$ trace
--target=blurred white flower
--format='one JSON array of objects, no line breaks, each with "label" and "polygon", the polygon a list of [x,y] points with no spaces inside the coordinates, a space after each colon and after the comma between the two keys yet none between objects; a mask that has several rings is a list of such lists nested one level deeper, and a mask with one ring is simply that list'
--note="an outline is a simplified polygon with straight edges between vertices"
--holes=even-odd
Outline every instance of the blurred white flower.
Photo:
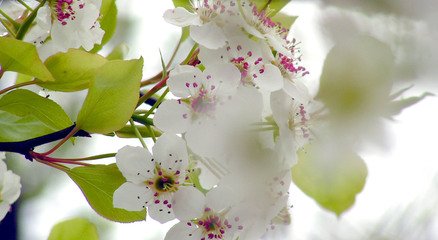
[{"label": "blurred white flower", "polygon": [[154,125],[165,132],[177,134],[184,133],[189,147],[194,151],[198,153],[208,150],[204,148],[206,137],[214,139],[206,133],[214,134],[210,130],[214,129],[219,118],[225,118],[223,111],[225,102],[229,100],[236,92],[240,81],[240,71],[232,64],[218,64],[213,67],[208,67],[203,72],[198,68],[190,66],[181,66],[171,73],[167,82],[171,93],[180,98],[179,100],[168,100],[162,103],[158,109],[154,117]]},{"label": "blurred white flower", "polygon": [[179,199],[174,205],[175,216],[180,222],[173,226],[166,235],[165,240],[196,239],[215,239],[232,240],[237,238],[244,228],[239,212],[232,208],[229,202],[225,200],[229,194],[225,189],[219,188],[215,188],[209,191],[205,196],[200,192],[194,188],[187,188],[179,190],[175,195],[175,199]]},{"label": "blurred white flower", "polygon": [[20,177],[12,172],[13,171],[8,170],[6,165],[3,161],[5,154],[0,152],[0,222],[4,218],[11,208],[11,206],[18,198],[21,192]]},{"label": "blurred white flower", "polygon": [[169,221],[175,218],[173,211],[174,193],[184,188],[182,184],[185,180],[188,163],[188,154],[184,140],[175,135],[163,134],[157,141],[153,148],[153,155],[146,149],[139,147],[126,146],[118,151],[116,158],[116,163],[119,169],[127,180],[127,182],[120,186],[114,193],[113,203],[115,208],[121,208],[130,211],[139,211],[147,207],[150,217],[162,223]]}]

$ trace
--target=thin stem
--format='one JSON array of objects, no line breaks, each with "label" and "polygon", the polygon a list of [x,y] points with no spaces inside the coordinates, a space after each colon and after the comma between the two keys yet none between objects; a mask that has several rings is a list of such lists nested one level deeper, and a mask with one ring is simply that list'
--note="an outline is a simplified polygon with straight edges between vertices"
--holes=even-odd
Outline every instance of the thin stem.
[{"label": "thin stem", "polygon": [[14,27],[18,27],[20,26],[19,23],[18,23],[7,14],[2,10],[0,8],[0,14],[7,19],[10,23],[14,25]]},{"label": "thin stem", "polygon": [[211,160],[208,158],[206,158],[206,161],[209,163],[211,167],[216,169],[219,173],[220,174],[223,176],[226,174],[226,171],[222,169],[216,164]]},{"label": "thin stem", "polygon": [[81,130],[77,127],[76,125],[66,137],[65,137],[56,145],[50,150],[44,153],[41,154],[45,156],[46,156],[51,154],[57,150],[60,147],[69,139],[76,133]]},{"label": "thin stem", "polygon": [[156,138],[154,130],[152,129],[150,125],[146,125],[146,127],[150,133],[150,137],[151,136],[153,141],[156,142]]},{"label": "thin stem", "polygon": [[154,94],[164,87],[166,84],[168,77],[166,77],[156,84],[153,88],[149,90],[146,94],[139,98],[139,100],[137,104],[137,108],[139,106],[148,99]]},{"label": "thin stem", "polygon": [[146,126],[147,125],[153,125],[153,123],[152,119],[142,117],[142,116],[137,115],[133,114],[131,118],[136,122],[140,123]]},{"label": "thin stem", "polygon": [[132,118],[129,121],[134,132],[136,136],[139,140],[144,148],[148,148],[147,147],[143,139],[143,138],[140,133],[138,129],[135,125],[135,124]]},{"label": "thin stem", "polygon": [[27,9],[30,11],[32,11],[34,10],[23,1],[21,0],[16,0],[21,4]]},{"label": "thin stem", "polygon": [[35,159],[36,161],[49,166],[55,168],[64,172],[67,172],[71,169],[67,167],[59,164],[45,161],[39,159]]},{"label": "thin stem", "polygon": [[13,85],[2,90],[0,90],[0,95],[5,93],[11,90],[21,87],[35,84],[37,83],[36,80],[32,80],[32,81],[25,82]]},{"label": "thin stem", "polygon": [[141,87],[142,87],[152,84],[159,82],[161,79],[162,81],[162,72],[159,73],[153,77],[147,80],[142,81],[141,83]]},{"label": "thin stem", "polygon": [[5,28],[11,36],[12,35],[15,39],[16,35],[14,31],[9,25],[9,24],[6,23],[6,20],[0,18],[0,21]]},{"label": "thin stem", "polygon": [[199,161],[214,175],[219,179],[221,178],[221,175],[217,172],[206,162],[201,158],[198,158]]},{"label": "thin stem", "polygon": [[160,97],[155,103],[144,116],[145,117],[147,118],[149,115],[153,113],[153,112],[164,99],[168,92],[169,92],[169,88],[166,88],[166,89]]},{"label": "thin stem", "polygon": [[116,155],[116,153],[108,153],[106,154],[102,154],[88,157],[80,158],[70,159],[66,159],[64,160],[75,161],[82,161],[97,160],[102,159],[115,157]]},{"label": "thin stem", "polygon": [[169,61],[166,66],[166,70],[169,69],[169,68],[172,64],[176,56],[177,52],[178,52],[181,45],[183,41],[182,35],[177,45],[174,50],[172,55]]}]

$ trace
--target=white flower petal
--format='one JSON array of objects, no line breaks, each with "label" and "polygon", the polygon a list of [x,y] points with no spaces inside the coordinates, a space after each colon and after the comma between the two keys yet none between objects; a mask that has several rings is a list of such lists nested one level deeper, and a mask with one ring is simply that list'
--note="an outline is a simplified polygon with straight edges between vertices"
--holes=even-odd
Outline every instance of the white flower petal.
[{"label": "white flower petal", "polygon": [[216,212],[219,212],[227,208],[232,206],[235,202],[235,197],[231,188],[226,185],[222,186],[221,185],[217,187],[210,190],[206,195],[206,206],[212,209]]},{"label": "white flower petal", "polygon": [[183,69],[179,69],[184,72],[176,73],[172,73],[167,81],[169,88],[173,95],[182,98],[186,98],[196,93],[201,86],[202,79],[206,76],[197,68],[192,67],[192,71],[188,71],[188,68]]},{"label": "white flower petal", "polygon": [[4,152],[2,157],[1,155],[0,158],[0,179],[3,179],[5,174],[6,174],[7,170],[7,166],[5,162],[3,161],[4,157]]},{"label": "white flower petal", "polygon": [[271,47],[273,47],[277,52],[282,54],[288,57],[293,57],[292,52],[284,46],[286,45],[285,40],[281,38],[276,34],[266,34],[265,37]]},{"label": "white flower petal", "polygon": [[217,26],[214,22],[210,22],[201,26],[190,26],[190,35],[193,40],[201,45],[211,49],[217,49],[224,46],[226,43],[226,38],[221,28]]},{"label": "white flower petal", "polygon": [[283,86],[283,78],[280,70],[275,66],[271,64],[265,64],[264,67],[264,72],[261,74],[257,73],[259,77],[255,78],[254,79],[254,83],[262,89],[270,91],[275,91],[281,89]]},{"label": "white flower petal", "polygon": [[5,217],[6,215],[9,211],[11,207],[8,203],[4,202],[1,202],[0,205],[0,221],[2,221]]},{"label": "white flower petal", "polygon": [[4,175],[1,192],[0,194],[1,200],[5,201],[11,204],[15,202],[18,198],[21,192],[21,190],[20,177],[9,170]]},{"label": "white flower petal", "polygon": [[125,146],[117,152],[116,157],[116,163],[119,169],[125,178],[129,181],[136,183],[141,183],[153,176],[155,165],[154,159],[148,150],[141,147]]},{"label": "white flower petal", "polygon": [[191,25],[201,25],[201,21],[198,15],[195,14],[190,12],[184,8],[180,7],[176,7],[178,8],[166,10],[163,16],[166,22],[181,27],[185,27]]},{"label": "white flower petal", "polygon": [[190,222],[180,222],[176,224],[171,228],[170,228],[166,235],[164,240],[198,240],[202,238],[203,236],[202,231],[201,229],[196,227],[196,225]]},{"label": "white flower petal", "polygon": [[191,114],[190,110],[186,104],[181,101],[177,100],[166,100],[158,107],[157,111],[154,116],[154,123],[156,127],[165,132],[176,134],[183,133],[187,130],[191,122]]},{"label": "white flower petal", "polygon": [[205,47],[201,45],[199,48],[200,50],[198,57],[202,64],[208,68],[210,67],[214,67],[218,63],[229,63],[230,59],[230,56],[226,49],[226,47],[224,47],[217,49],[210,49]]},{"label": "white flower petal", "polygon": [[126,182],[119,187],[114,193],[113,198],[113,204],[115,208],[121,208],[130,211],[140,211],[146,208],[147,205],[149,204],[153,197],[153,194],[151,190],[147,189],[144,185],[140,185],[134,184],[130,182]]},{"label": "white flower petal", "polygon": [[224,136],[221,128],[219,128],[215,121],[210,119],[204,118],[203,121],[198,121],[192,125],[187,131],[184,137],[185,137],[188,146],[192,151],[201,156],[208,157],[216,157],[224,152],[223,150]]},{"label": "white flower petal", "polygon": [[172,198],[170,194],[166,194],[164,197],[160,196],[160,202],[158,203],[152,203],[148,208],[148,212],[151,218],[161,223],[165,223],[174,219],[175,219],[175,216],[173,210],[172,202],[173,202]]},{"label": "white flower petal", "polygon": [[165,133],[159,137],[153,147],[153,153],[154,157],[157,161],[161,163],[161,167],[164,169],[173,171],[180,170],[184,171],[188,165],[188,155],[187,151],[186,142],[181,138],[173,134]]},{"label": "white flower petal", "polygon": [[[210,86],[215,85],[215,94],[218,96],[224,97],[232,95],[236,92],[239,85],[240,84],[241,74],[237,67],[232,64],[228,63],[219,63],[212,67],[207,68],[204,72],[205,75],[210,75],[211,79],[206,81]],[[212,83],[208,83],[209,80]]]},{"label": "white flower petal", "polygon": [[205,203],[206,202],[205,197],[200,191],[193,187],[182,187],[174,194],[173,203],[173,208],[175,216],[181,221],[190,220],[201,217],[204,213]]}]

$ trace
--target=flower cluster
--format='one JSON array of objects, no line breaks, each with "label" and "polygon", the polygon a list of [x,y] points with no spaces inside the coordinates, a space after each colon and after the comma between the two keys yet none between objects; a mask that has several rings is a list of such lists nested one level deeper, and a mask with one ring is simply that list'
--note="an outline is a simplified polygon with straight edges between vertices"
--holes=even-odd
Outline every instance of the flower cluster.
[{"label": "flower cluster", "polygon": [[[244,0],[199,0],[193,2],[193,9],[179,7],[165,11],[164,18],[167,22],[182,27],[189,27],[191,37],[198,45],[194,61],[185,65],[179,65],[170,71],[167,86],[176,99],[165,100],[159,107],[154,115],[154,125],[164,133],[153,146],[153,156],[145,149],[126,146],[117,153],[117,165],[127,180],[114,194],[114,207],[135,211],[146,208],[153,219],[164,222],[174,219],[181,220],[166,234],[166,240],[181,239],[258,239],[278,224],[289,223],[288,191],[291,181],[290,167],[295,163],[297,150],[312,139],[311,129],[313,100],[302,81],[308,70],[300,65],[296,41],[287,39],[288,29],[270,19],[269,11],[259,9],[251,2]],[[210,181],[211,188],[207,190],[203,188]]]},{"label": "flower cluster", "polygon": [[104,32],[100,27],[99,19],[100,15],[100,8],[102,0],[54,0],[48,2],[38,10],[35,26],[33,26],[23,40],[34,44],[38,47],[40,58],[44,59],[57,52],[64,52],[71,48],[78,48],[83,47],[86,51],[90,51],[96,44],[100,44],[103,38]]}]

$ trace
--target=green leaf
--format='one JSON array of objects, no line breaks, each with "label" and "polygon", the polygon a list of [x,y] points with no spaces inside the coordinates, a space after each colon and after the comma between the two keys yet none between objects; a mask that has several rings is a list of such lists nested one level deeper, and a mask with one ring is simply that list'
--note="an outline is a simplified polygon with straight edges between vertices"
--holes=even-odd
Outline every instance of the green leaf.
[{"label": "green leaf", "polygon": [[389,117],[400,114],[403,110],[411,106],[416,104],[421,101],[428,96],[435,96],[434,94],[427,92],[426,92],[419,96],[411,97],[403,99],[390,102],[388,107],[387,116]]},{"label": "green leaf", "polygon": [[111,39],[115,32],[117,24],[117,14],[118,12],[115,0],[103,0],[102,3],[100,12],[101,16],[100,23],[101,27],[105,32],[104,37],[103,35],[102,43],[94,48],[93,48],[92,52],[96,52],[98,51]]},{"label": "green leaf", "polygon": [[24,75],[26,74],[17,73],[17,77],[15,83],[16,84],[32,81],[33,77],[32,76]]},{"label": "green leaf", "polygon": [[13,71],[35,77],[43,81],[53,81],[54,79],[52,75],[44,65],[40,59],[35,46],[32,44],[11,38],[5,37],[0,37],[0,66],[7,71]]},{"label": "green leaf", "polygon": [[45,64],[52,74],[55,79],[53,82],[39,82],[38,85],[47,89],[58,91],[69,92],[86,89],[90,86],[90,82],[95,78],[96,70],[107,62],[105,58],[97,54],[89,53],[81,50],[71,49],[68,52],[55,54],[46,60]]},{"label": "green leaf", "polygon": [[69,117],[59,105],[53,101],[49,99],[42,97],[35,93],[31,91],[23,89],[12,91],[3,96],[0,100],[0,110],[13,114],[19,117],[33,116],[41,122],[55,131],[63,129],[72,125],[73,124]]},{"label": "green leaf", "polygon": [[129,51],[129,48],[126,44],[122,43],[118,45],[117,45],[112,51],[106,58],[106,59],[111,60],[124,60]]},{"label": "green leaf", "polygon": [[333,47],[326,57],[320,81],[320,88],[317,97],[329,108],[332,115],[342,119],[370,117],[370,116],[379,115],[387,103],[392,85],[392,72],[394,64],[394,59],[390,47],[374,38],[367,36],[357,36],[342,42]]},{"label": "green leaf", "polygon": [[83,193],[91,207],[100,215],[103,217],[113,221],[126,223],[131,222],[146,220],[146,210],[135,212],[126,211],[126,210],[113,207],[113,195],[116,189],[120,187],[126,180],[118,169],[115,163],[108,165],[96,165],[84,167],[77,167],[70,170],[67,173],[72,180],[77,184]]},{"label": "green leaf", "polygon": [[172,0],[175,7],[182,7],[187,9],[188,10],[192,9],[192,5],[190,1],[191,0]]},{"label": "green leaf", "polygon": [[292,16],[280,12],[276,14],[272,19],[274,22],[279,23],[285,28],[290,29],[298,17],[299,16]]},{"label": "green leaf", "polygon": [[[120,138],[137,138],[131,126],[126,126],[121,129],[115,132],[116,136]],[[142,137],[147,138],[148,138],[152,137],[147,127],[143,126],[137,126],[137,128],[139,131]],[[152,130],[153,129],[155,136],[156,137],[157,137],[161,136],[161,132],[156,129],[155,127],[151,126]]]},{"label": "green leaf", "polygon": [[143,58],[126,61],[118,60],[110,61],[105,64],[97,71],[95,79],[92,82],[87,96],[78,116],[77,125],[82,129],[91,132],[104,134],[118,130],[125,126],[135,109],[139,97],[140,81],[142,76]]},{"label": "green leaf", "polygon": [[352,152],[344,152],[335,154],[328,157],[328,154],[323,154],[324,151],[319,151],[313,146],[307,146],[298,152],[298,163],[292,169],[292,178],[295,184],[306,194],[312,198],[324,208],[335,213],[339,216],[354,204],[356,195],[361,192],[365,184],[367,173],[367,167],[361,158],[356,154]]},{"label": "green leaf", "polygon": [[79,239],[84,240],[98,240],[99,238],[96,226],[91,222],[87,219],[81,218],[72,218],[74,219],[67,220],[56,224],[52,229],[48,238],[48,240],[75,240]]},{"label": "green leaf", "polygon": [[22,117],[6,112],[0,110],[0,142],[17,142],[22,141],[52,133],[54,132],[52,128],[48,126],[43,123],[36,117],[31,115]]},{"label": "green leaf", "polygon": [[260,11],[262,9],[266,6],[268,6],[269,7],[271,16],[273,16],[275,15],[288,4],[292,0],[255,0],[251,2],[254,2]]}]

